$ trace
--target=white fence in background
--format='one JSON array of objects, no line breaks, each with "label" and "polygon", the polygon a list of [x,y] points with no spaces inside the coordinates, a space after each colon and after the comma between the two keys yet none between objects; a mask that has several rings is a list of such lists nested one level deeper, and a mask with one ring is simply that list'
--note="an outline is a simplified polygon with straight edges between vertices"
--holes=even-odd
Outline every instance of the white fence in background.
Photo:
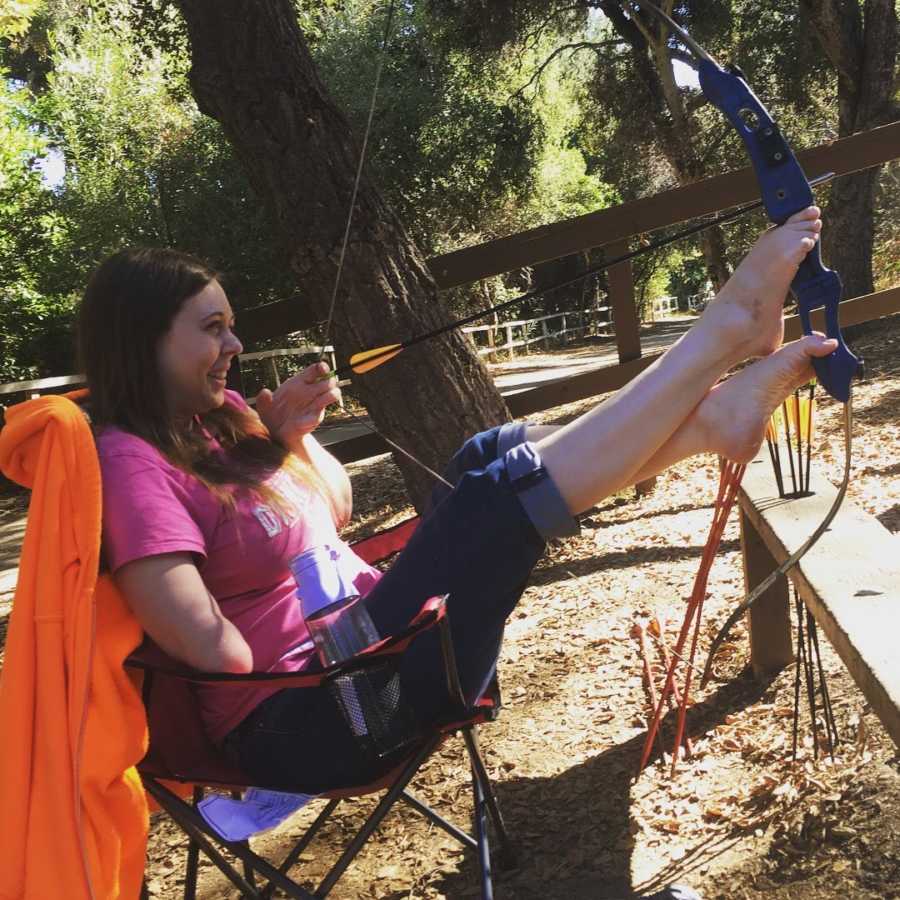
[{"label": "white fence in background", "polygon": [[[273,349],[255,352],[242,353],[240,357],[241,363],[249,361],[263,361],[268,360],[270,372],[276,386],[280,386],[281,379],[276,362],[277,357],[304,356],[317,356],[321,353],[328,360],[332,371],[337,368],[336,356],[333,346],[327,345],[324,349],[320,346],[302,346],[294,348],[287,348]],[[349,381],[340,384],[350,384]]]},{"label": "white fence in background", "polygon": [[[679,307],[677,297],[665,296],[657,298],[653,301],[653,316],[676,314],[679,312]],[[701,312],[714,295],[710,292],[702,292],[690,296],[687,302],[688,308],[694,312]]]},{"label": "white fence in background", "polygon": [[[512,356],[517,348],[526,348],[537,342],[545,342],[545,346],[553,339],[562,338],[565,343],[569,334],[610,336],[614,333],[611,318],[611,306],[605,305],[599,307],[558,313],[524,320],[514,320],[500,323],[466,327],[461,330],[470,335],[487,333],[489,344],[481,347],[473,337],[477,352],[481,356],[506,351]],[[499,332],[506,338],[502,344],[496,343],[496,336]],[[559,319],[558,328],[548,324]]]},{"label": "white fence in background", "polygon": [[653,300],[652,310],[654,318],[658,315],[668,315],[679,311],[677,298],[672,296],[664,296]]}]

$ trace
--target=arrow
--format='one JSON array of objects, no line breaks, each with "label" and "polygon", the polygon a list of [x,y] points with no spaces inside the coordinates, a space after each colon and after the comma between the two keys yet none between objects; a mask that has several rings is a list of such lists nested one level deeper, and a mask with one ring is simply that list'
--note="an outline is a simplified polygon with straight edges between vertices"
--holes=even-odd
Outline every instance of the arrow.
[{"label": "arrow", "polygon": [[[362,351],[351,356],[349,362],[322,375],[319,380],[326,380],[333,377],[340,378],[351,373],[364,374],[399,355],[403,350],[475,321],[489,314],[498,312],[579,282],[591,276],[604,271],[613,266],[633,259],[719,224],[737,219],[763,206],[761,199],[716,216],[710,220],[690,227],[592,267],[574,277],[547,287],[529,291],[502,303],[484,308],[474,313],[404,341]],[[834,172],[823,174],[809,183],[814,186],[831,180],[835,176]]]}]

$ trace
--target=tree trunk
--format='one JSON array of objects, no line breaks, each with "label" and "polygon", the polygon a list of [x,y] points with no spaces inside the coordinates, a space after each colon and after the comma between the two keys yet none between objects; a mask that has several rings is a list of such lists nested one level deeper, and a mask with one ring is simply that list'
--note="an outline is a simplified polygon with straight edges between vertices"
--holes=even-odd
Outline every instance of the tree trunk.
[{"label": "tree trunk", "polygon": [[[843,0],[800,0],[800,10],[808,19],[817,38],[838,76],[839,137],[843,137],[895,120],[898,112],[894,102],[894,87],[898,34],[897,12],[893,0],[865,0],[864,11],[860,3]],[[833,188],[826,213],[828,227],[823,232],[823,257],[840,275],[848,298],[873,292],[872,254],[874,239],[874,199],[881,167],[839,179]]]},{"label": "tree trunk", "polygon": [[[177,0],[188,26],[192,55],[191,86],[200,109],[220,122],[254,187],[270,211],[301,289],[319,318],[327,317],[359,154],[347,120],[331,101],[316,72],[290,0]],[[508,418],[508,412],[488,373],[461,333],[455,332],[412,349],[368,374],[354,377],[355,389],[381,432],[439,472],[466,436]],[[421,254],[378,192],[364,177],[360,185],[330,336],[342,360],[357,351],[402,340],[443,324],[447,320]],[[396,459],[415,505],[420,508],[434,483],[433,477],[398,453]]]},{"label": "tree trunk", "polygon": [[712,283],[714,291],[718,292],[724,285],[732,274],[727,262],[724,234],[721,228],[717,226],[700,233],[699,238],[706,265],[707,272]]}]

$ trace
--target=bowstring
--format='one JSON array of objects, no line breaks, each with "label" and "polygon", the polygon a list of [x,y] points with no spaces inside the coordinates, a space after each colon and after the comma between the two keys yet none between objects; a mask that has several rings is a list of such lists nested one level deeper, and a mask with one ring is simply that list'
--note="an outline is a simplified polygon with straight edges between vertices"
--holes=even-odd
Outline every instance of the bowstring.
[{"label": "bowstring", "polygon": [[[359,155],[347,218],[342,238],[336,274],[332,290],[327,317],[317,361],[322,362],[328,346],[347,248],[369,140],[371,132],[380,84],[386,58],[388,44],[392,30],[396,0],[390,0],[387,11],[368,113]],[[437,480],[452,489],[453,485],[447,480],[410,452],[377,430],[369,421],[347,409],[343,411],[354,421],[380,437],[393,449],[415,463]]]},{"label": "bowstring", "polygon": [[384,28],[371,98],[358,161],[345,228],[342,239],[336,275],[333,286],[325,328],[323,334],[323,342],[316,362],[321,362],[324,357],[330,334],[349,238],[359,188],[375,111],[380,82],[386,57],[386,51],[392,28],[396,0],[390,0]]},{"label": "bowstring", "polygon": [[779,577],[783,576],[799,562],[828,529],[842,504],[849,485],[852,463],[852,384],[847,401],[844,405],[844,468],[842,480],[835,498],[825,517],[803,544],[768,576],[751,590],[732,612],[717,633],[710,646],[701,679],[701,686],[705,685],[711,676],[715,655],[741,617],[756,601]]}]

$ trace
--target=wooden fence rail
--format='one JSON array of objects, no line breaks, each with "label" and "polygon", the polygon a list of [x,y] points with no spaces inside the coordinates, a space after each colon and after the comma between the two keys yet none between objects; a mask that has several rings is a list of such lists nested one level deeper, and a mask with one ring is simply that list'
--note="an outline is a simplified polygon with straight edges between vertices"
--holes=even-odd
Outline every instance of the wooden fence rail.
[{"label": "wooden fence rail", "polygon": [[[610,258],[629,250],[629,240],[635,237],[759,198],[759,191],[753,169],[747,167],[654,195],[428,259],[427,264],[440,289],[461,285],[593,248],[603,248]],[[900,146],[900,121],[799,152],[798,157],[810,179],[831,171],[840,176],[897,159]],[[242,337],[248,342],[275,337],[314,326],[317,321],[309,306],[295,299],[278,301],[241,312]],[[625,347],[620,357],[632,357],[633,347]],[[620,303],[634,303],[631,292]],[[622,333],[623,341],[631,340],[627,332]],[[620,300],[611,295],[614,308]]]}]

